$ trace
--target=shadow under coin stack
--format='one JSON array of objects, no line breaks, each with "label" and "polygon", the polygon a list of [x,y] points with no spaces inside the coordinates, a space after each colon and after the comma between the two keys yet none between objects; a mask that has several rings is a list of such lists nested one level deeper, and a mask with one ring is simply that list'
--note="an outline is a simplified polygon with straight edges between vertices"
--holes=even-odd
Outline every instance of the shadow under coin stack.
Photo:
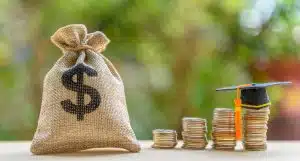
[{"label": "shadow under coin stack", "polygon": [[269,113],[270,113],[269,107],[264,107],[266,108],[258,109],[244,109],[244,146],[246,150],[255,150],[253,151],[265,150],[267,147],[267,129],[268,129],[267,125],[269,117]]},{"label": "shadow under coin stack", "polygon": [[157,129],[152,131],[153,135],[153,139],[154,143],[152,146],[154,148],[158,148],[162,149],[167,148],[174,148],[177,144],[177,134],[175,130]]},{"label": "shadow under coin stack", "polygon": [[182,130],[183,145],[182,148],[191,149],[205,149],[206,146],[208,142],[207,141],[206,132],[207,134],[207,128],[206,119],[189,117],[186,117],[182,119],[183,132]]},{"label": "shadow under coin stack", "polygon": [[213,148],[215,148],[217,150],[234,150],[235,146],[236,146],[235,127],[234,111],[232,109],[222,108],[215,108],[214,111],[212,125],[212,132]]}]

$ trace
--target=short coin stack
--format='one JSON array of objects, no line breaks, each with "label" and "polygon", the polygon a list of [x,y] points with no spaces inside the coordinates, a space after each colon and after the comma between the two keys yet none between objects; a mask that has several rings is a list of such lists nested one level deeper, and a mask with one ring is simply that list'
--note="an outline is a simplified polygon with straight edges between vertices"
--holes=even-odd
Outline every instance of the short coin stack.
[{"label": "short coin stack", "polygon": [[206,120],[201,118],[187,117],[186,117],[182,119],[183,132],[182,130],[183,145],[182,148],[193,149],[205,149],[206,146],[208,142],[207,141],[206,132],[207,134],[207,127]]},{"label": "short coin stack", "polygon": [[177,144],[177,134],[175,130],[158,129],[154,129],[152,133],[153,133],[153,138],[154,144],[151,146],[154,148],[162,148],[160,149],[167,148],[174,148]]},{"label": "short coin stack", "polygon": [[236,146],[235,127],[234,111],[232,109],[222,108],[215,108],[213,116],[212,127],[212,132],[213,148],[215,148],[217,150],[234,150],[235,146]]},{"label": "short coin stack", "polygon": [[258,109],[259,110],[253,109],[244,109],[244,146],[246,150],[251,150],[256,151],[265,150],[267,147],[266,141],[267,139],[267,129],[268,129],[267,125],[269,117],[269,113],[270,113],[269,107],[264,107],[266,108]]}]

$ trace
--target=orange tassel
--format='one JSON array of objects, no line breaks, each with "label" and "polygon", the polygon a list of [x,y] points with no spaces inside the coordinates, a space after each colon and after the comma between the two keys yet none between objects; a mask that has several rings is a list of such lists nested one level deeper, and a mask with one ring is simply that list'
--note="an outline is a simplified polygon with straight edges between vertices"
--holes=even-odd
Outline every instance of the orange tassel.
[{"label": "orange tassel", "polygon": [[236,99],[234,100],[235,104],[235,122],[236,136],[236,140],[241,140],[242,138],[241,123],[241,99]]},{"label": "orange tassel", "polygon": [[241,108],[242,102],[240,97],[241,93],[240,88],[242,87],[251,86],[251,84],[243,84],[245,85],[241,85],[237,87],[237,94],[235,100],[234,98],[235,110],[235,124],[236,136],[236,140],[241,140],[242,138],[242,128],[241,125],[242,127],[241,119],[242,121],[241,116]]}]

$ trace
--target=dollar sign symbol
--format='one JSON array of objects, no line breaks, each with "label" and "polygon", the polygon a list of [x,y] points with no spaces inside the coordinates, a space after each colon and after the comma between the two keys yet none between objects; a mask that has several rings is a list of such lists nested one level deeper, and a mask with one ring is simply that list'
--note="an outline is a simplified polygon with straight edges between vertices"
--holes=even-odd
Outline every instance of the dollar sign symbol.
[{"label": "dollar sign symbol", "polygon": [[[93,69],[81,63],[63,73],[62,78],[62,82],[65,87],[66,88],[73,91],[77,92],[77,105],[73,104],[70,99],[62,101],[61,104],[64,110],[67,112],[78,115],[77,116],[77,120],[80,121],[84,119],[84,114],[89,113],[97,109],[100,104],[101,98],[99,92],[95,89],[89,86],[85,85],[84,84],[84,73],[91,77],[96,76],[97,76],[97,72]],[[84,94],[88,94],[91,98],[89,103],[85,106],[84,99]],[[77,80],[75,83],[72,78],[75,74],[77,76]]]}]

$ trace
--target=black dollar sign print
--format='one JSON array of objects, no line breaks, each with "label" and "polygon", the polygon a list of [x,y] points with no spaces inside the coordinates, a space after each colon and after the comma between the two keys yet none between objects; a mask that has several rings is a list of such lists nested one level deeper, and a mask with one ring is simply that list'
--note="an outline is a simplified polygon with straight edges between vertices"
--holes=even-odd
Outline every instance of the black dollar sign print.
[{"label": "black dollar sign print", "polygon": [[[84,114],[89,113],[97,109],[100,104],[101,98],[99,92],[95,89],[89,86],[85,85],[84,84],[84,73],[91,77],[96,76],[97,76],[97,72],[93,69],[81,63],[79,64],[78,64],[74,67],[66,71],[62,76],[62,82],[65,87],[70,90],[77,92],[77,105],[73,104],[70,99],[62,101],[61,104],[64,110],[67,112],[78,115],[77,116],[77,120],[79,121],[84,119]],[[84,94],[88,94],[91,98],[89,103],[85,106],[84,99]],[[75,83],[72,79],[72,78],[75,74],[77,76],[77,80]]]}]

